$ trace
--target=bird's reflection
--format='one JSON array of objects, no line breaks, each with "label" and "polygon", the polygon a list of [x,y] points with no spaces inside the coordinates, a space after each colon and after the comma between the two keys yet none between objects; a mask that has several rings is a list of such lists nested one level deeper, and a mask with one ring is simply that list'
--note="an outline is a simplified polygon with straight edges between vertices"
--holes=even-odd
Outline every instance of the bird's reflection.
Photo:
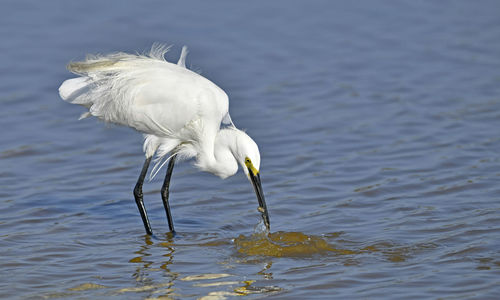
[{"label": "bird's reflection", "polygon": [[[158,237],[147,235],[143,235],[143,241],[138,250],[134,252],[135,256],[128,261],[136,266],[132,276],[136,282],[140,283],[140,287],[126,289],[122,289],[121,292],[125,292],[132,291],[136,292],[141,291],[154,291],[155,294],[161,293],[167,297],[174,291],[173,287],[176,280],[180,275],[171,271],[170,268],[174,261],[175,248],[172,235],[167,232],[165,235]],[[160,284],[156,281],[158,277],[158,271],[162,271],[163,275]],[[161,259],[158,259],[158,250],[160,250]]]},{"label": "bird's reflection", "polygon": [[132,275],[136,280],[138,282],[142,282],[146,284],[150,283],[147,276],[148,272],[152,265],[153,261],[147,259],[151,256],[150,249],[153,244],[153,242],[150,235],[144,235],[144,244],[140,245],[140,249],[134,252],[134,253],[138,255],[129,260],[130,263],[136,264],[136,271]]},{"label": "bird's reflection", "polygon": [[157,244],[160,246],[164,249],[167,250],[161,255],[167,259],[168,260],[163,260],[163,261],[160,267],[162,269],[172,278],[172,282],[178,277],[178,273],[173,273],[169,268],[169,266],[173,263],[174,253],[175,251],[173,239],[173,235],[171,232],[167,232],[166,234],[165,232],[165,240]]},{"label": "bird's reflection", "polygon": [[265,265],[262,270],[257,273],[259,275],[263,276],[264,279],[268,280],[273,279],[273,273],[271,272],[270,271],[271,268],[273,263],[272,260],[267,260],[269,261],[265,262]]},{"label": "bird's reflection", "polygon": [[[367,241],[359,242],[341,238],[342,232],[337,232],[319,235],[312,235],[299,232],[278,232],[269,233],[258,233],[248,236],[241,235],[233,239],[221,238],[217,234],[209,235],[186,234],[182,240],[177,236],[175,240],[169,232],[159,236],[143,235],[137,243],[137,249],[128,261],[135,267],[132,276],[137,284],[133,287],[119,289],[117,293],[134,292],[150,292],[150,297],[154,298],[163,297],[169,298],[183,296],[177,293],[189,292],[191,296],[195,293],[204,294],[208,297],[243,296],[257,294],[269,294],[278,293],[284,289],[276,284],[273,272],[273,264],[282,261],[283,256],[297,259],[315,257],[326,257],[335,259],[347,266],[352,265],[359,265],[361,258],[367,254],[377,255],[382,258],[397,263],[411,257],[413,253],[425,250],[436,246],[431,244],[403,245],[397,245],[390,242],[376,241]],[[215,272],[211,269],[201,268],[199,272],[188,272],[181,274],[172,271],[174,263],[176,250],[182,249],[178,254],[178,261],[184,259],[179,253],[212,249],[217,250],[231,248],[231,244],[233,248],[233,254],[218,262],[224,265],[223,272]],[[311,268],[308,263],[291,266],[289,270],[300,273],[302,269]],[[238,275],[240,267],[245,276]]]}]

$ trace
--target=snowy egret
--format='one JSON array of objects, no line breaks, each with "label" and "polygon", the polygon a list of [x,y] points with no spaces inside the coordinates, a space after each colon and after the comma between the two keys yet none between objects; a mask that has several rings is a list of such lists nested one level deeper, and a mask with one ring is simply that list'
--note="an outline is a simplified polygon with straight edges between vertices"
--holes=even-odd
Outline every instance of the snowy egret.
[{"label": "snowy egret", "polygon": [[105,55],[87,56],[85,60],[68,64],[68,69],[79,77],[66,80],[61,84],[59,91],[61,98],[70,103],[82,105],[88,109],[79,119],[93,116],[108,122],[131,127],[144,134],[143,150],[146,158],[133,193],[147,233],[153,234],[144,205],[142,187],[152,157],[156,163],[150,174],[153,178],[165,163],[169,162],[161,193],[170,231],[175,232],[169,205],[169,185],[175,161],[193,158],[198,169],[212,173],[224,179],[235,174],[239,164],[252,184],[259,203],[258,210],[268,231],[270,227],[269,218],[260,179],[260,154],[257,144],[244,132],[235,127],[228,112],[229,103],[227,94],[211,81],[185,67],[187,48],[183,47],[177,64],[167,62],[164,57],[169,48],[161,45],[154,45],[148,55],[120,53]]}]

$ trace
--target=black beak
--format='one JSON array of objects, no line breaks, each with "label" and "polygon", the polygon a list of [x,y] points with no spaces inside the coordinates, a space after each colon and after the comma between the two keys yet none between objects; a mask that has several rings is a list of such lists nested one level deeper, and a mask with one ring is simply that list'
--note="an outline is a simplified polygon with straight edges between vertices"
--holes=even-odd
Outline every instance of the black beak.
[{"label": "black beak", "polygon": [[249,167],[249,175],[252,183],[259,203],[259,207],[258,209],[262,216],[265,225],[268,231],[270,231],[270,224],[269,217],[265,200],[263,190],[261,184],[260,175],[259,173],[255,174],[253,172]]}]

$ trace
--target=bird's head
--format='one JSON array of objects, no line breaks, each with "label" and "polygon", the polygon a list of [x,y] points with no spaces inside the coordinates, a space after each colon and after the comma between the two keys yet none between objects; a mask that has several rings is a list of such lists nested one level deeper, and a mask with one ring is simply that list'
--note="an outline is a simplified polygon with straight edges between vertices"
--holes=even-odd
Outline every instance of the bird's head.
[{"label": "bird's head", "polygon": [[[248,179],[252,184],[258,200],[259,204],[258,210],[261,212],[264,223],[268,231],[270,230],[269,219],[260,177],[260,153],[257,144],[244,132],[238,129],[233,126],[219,131],[216,141],[216,157],[218,155],[220,160],[217,164],[217,170],[208,170],[223,178],[230,176],[236,173],[237,169],[237,163],[241,166]],[[222,166],[227,166],[227,171],[221,172]],[[227,150],[228,156],[221,155]]]},{"label": "bird's head", "polygon": [[251,180],[251,175],[256,176],[259,174],[260,164],[260,153],[257,145],[252,138],[243,131],[236,129],[233,131],[235,139],[234,147],[232,150],[234,156],[238,163],[239,163],[248,179]]},{"label": "bird's head", "polygon": [[242,131],[239,131],[236,139],[236,147],[234,155],[237,161],[238,161],[247,177],[253,186],[259,203],[259,210],[261,213],[265,224],[268,230],[270,229],[269,219],[263,191],[260,178],[260,153],[257,145],[252,138]]}]

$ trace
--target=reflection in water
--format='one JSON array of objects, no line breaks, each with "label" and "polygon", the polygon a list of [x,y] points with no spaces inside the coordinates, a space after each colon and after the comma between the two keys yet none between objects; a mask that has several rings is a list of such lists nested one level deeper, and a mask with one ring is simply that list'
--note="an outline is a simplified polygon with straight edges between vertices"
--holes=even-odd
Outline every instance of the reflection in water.
[{"label": "reflection in water", "polygon": [[231,274],[221,273],[217,274],[211,273],[213,274],[202,274],[187,276],[183,278],[181,278],[181,280],[186,281],[205,280],[216,279],[232,276]]},{"label": "reflection in water", "polygon": [[282,290],[282,289],[276,286],[255,286],[251,285],[256,281],[250,280],[246,281],[241,282],[245,285],[235,288],[234,291],[237,295],[247,295],[252,294],[267,293],[278,292]]},{"label": "reflection in water", "polygon": [[268,271],[272,266],[272,261],[268,261],[270,262],[267,262],[262,270],[257,273],[258,274],[263,276],[265,280],[266,279],[269,280],[269,279],[273,279],[273,275],[272,272],[268,272]]},{"label": "reflection in water", "polygon": [[299,257],[310,256],[316,254],[334,253],[341,254],[355,254],[355,251],[344,249],[338,249],[331,245],[322,237],[313,235],[309,235],[299,232],[287,232],[280,231],[267,234],[256,233],[248,237],[241,235],[234,240],[238,252],[247,255],[258,255],[280,257]]},{"label": "reflection in water", "polygon": [[[136,270],[132,275],[138,283],[142,283],[140,287],[125,288],[118,290],[118,293],[131,292],[138,292],[151,291],[155,294],[161,293],[162,298],[172,296],[174,282],[177,278],[178,274],[170,270],[169,266],[173,263],[173,259],[175,250],[173,242],[173,238],[171,234],[166,234],[165,240],[155,243],[167,252],[161,255],[167,259],[160,262],[147,259],[152,256],[151,252],[151,248],[155,246],[152,236],[144,235],[144,244],[141,245],[139,250],[135,251],[136,256],[129,260],[130,263],[137,264]],[[150,276],[149,276],[151,272],[159,271],[160,270],[164,271],[164,277],[166,280],[156,284]],[[160,268],[152,268],[153,264],[160,264]]]},{"label": "reflection in water", "polygon": [[[93,283],[85,283],[67,289],[62,293],[52,293],[44,295],[49,298],[73,296],[92,290],[102,290],[104,294],[122,297],[124,293],[146,294],[148,299],[186,297],[191,294],[180,295],[179,291],[196,290],[201,299],[223,299],[228,297],[261,294],[270,295],[281,292],[286,288],[274,285],[262,284],[269,280],[273,280],[273,261],[280,261],[276,257],[309,258],[317,255],[342,260],[344,266],[358,266],[364,254],[379,255],[385,260],[394,263],[400,263],[409,259],[417,253],[437,247],[432,243],[409,245],[398,245],[388,241],[366,242],[357,242],[339,238],[342,232],[331,233],[322,235],[309,235],[299,232],[286,232],[280,231],[272,233],[255,233],[249,236],[240,235],[233,240],[238,255],[237,264],[244,264],[260,266],[255,271],[256,278],[241,277],[231,262],[225,263],[226,267],[223,272],[185,274],[181,275],[170,270],[174,263],[174,255],[177,249],[200,251],[209,248],[218,248],[229,249],[230,240],[211,235],[207,241],[206,236],[189,236],[197,241],[193,243],[187,243],[181,238],[174,240],[172,236],[167,234],[163,237],[144,236],[133,256],[129,261],[135,267],[132,276],[135,280],[135,285],[123,287]],[[288,271],[302,273],[310,269],[311,265],[292,267]]]},{"label": "reflection in water", "polygon": [[253,285],[255,282],[255,280],[247,280],[243,281],[227,281],[207,283],[197,283],[192,286],[199,287],[218,287],[226,285],[235,286],[235,285],[240,285],[232,289],[232,291],[227,290],[217,291],[210,291],[207,295],[198,299],[208,300],[209,299],[225,299],[226,296],[243,296],[253,294],[271,293],[276,292],[282,291],[282,288],[275,286],[261,286]]},{"label": "reflection in water", "polygon": [[[167,236],[163,239],[159,241],[153,237],[146,235],[144,237],[144,243],[140,245],[138,250],[134,252],[136,255],[128,261],[136,266],[135,271],[132,275],[139,286],[123,288],[115,291],[116,294],[131,292],[139,293],[144,292],[148,292],[151,298],[165,297],[166,298],[182,296],[174,293],[179,286],[188,283],[193,288],[202,288],[207,289],[207,294],[199,299],[220,299],[229,296],[240,296],[263,293],[272,293],[283,289],[276,286],[269,286],[256,284],[256,280],[239,280],[236,274],[222,273],[204,273],[182,276],[170,270],[174,260],[175,249],[179,247],[183,248],[195,247],[199,249],[210,247],[217,247],[222,246],[226,247],[231,244],[227,239],[216,239],[208,242],[204,241],[200,243],[174,243],[172,236]],[[270,272],[273,262],[267,259],[265,261],[259,260],[259,263],[263,263],[263,267],[257,274],[262,276],[265,279],[272,279],[274,275]],[[278,237],[284,242],[290,242],[294,236],[298,243],[300,239],[296,235],[282,234]],[[159,246],[166,252],[161,256],[167,258],[162,261],[158,261],[158,255],[154,255]],[[157,275],[158,270],[164,272],[162,278],[166,279],[158,282]],[[276,237],[276,233],[269,236]],[[160,264],[159,268],[153,267]],[[216,291],[212,289],[223,289]]]}]

